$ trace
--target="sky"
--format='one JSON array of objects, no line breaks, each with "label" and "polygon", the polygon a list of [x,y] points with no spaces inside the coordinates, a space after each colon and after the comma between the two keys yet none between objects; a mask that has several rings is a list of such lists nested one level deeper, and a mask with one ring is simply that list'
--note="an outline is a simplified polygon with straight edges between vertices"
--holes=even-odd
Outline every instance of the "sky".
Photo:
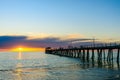
[{"label": "sky", "polygon": [[[119,31],[120,29],[120,0],[0,0],[0,48],[8,48],[9,46],[8,44],[15,46],[18,45],[28,45],[31,47],[46,47],[48,42],[50,46],[53,46],[58,45],[54,42],[59,42],[64,41],[66,42],[64,45],[68,43],[68,42],[65,41],[74,40],[81,40],[81,39],[86,41],[87,38],[88,42],[90,39],[94,37],[98,39],[106,40],[107,39],[119,41],[120,39]],[[41,41],[43,44],[38,45]],[[13,41],[15,40],[16,42]]]}]

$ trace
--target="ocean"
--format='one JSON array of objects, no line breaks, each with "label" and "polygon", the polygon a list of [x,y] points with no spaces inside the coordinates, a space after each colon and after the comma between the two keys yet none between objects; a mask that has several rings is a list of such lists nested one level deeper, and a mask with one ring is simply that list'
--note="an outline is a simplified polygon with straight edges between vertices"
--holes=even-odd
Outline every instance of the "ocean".
[{"label": "ocean", "polygon": [[104,61],[101,63],[99,63],[95,60],[93,63],[91,60],[88,62],[84,62],[78,58],[74,58],[58,56],[49,54],[45,54],[44,52],[0,52],[0,80],[120,80],[120,70],[119,63],[117,63],[114,59],[114,61],[109,63],[109,62]]}]

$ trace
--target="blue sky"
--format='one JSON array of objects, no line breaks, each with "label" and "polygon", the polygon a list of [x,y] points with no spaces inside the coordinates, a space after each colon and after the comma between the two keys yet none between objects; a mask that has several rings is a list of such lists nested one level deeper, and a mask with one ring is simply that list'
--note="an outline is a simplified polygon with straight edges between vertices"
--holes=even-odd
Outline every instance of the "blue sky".
[{"label": "blue sky", "polygon": [[102,39],[105,38],[116,39],[116,40],[120,39],[119,31],[120,29],[120,0],[0,0],[0,34],[1,36],[10,35],[23,35],[28,36],[26,35],[32,34],[35,36],[42,33],[47,35],[51,34],[56,36],[60,35],[79,34],[84,36],[85,37],[89,37],[89,38],[94,36],[94,37]]}]

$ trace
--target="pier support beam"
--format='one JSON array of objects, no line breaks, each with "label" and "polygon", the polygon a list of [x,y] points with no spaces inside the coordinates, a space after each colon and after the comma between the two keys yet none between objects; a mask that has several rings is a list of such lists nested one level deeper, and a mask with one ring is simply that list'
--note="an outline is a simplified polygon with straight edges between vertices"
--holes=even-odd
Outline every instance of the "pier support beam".
[{"label": "pier support beam", "polygon": [[89,61],[89,49],[87,49],[87,61]]},{"label": "pier support beam", "polygon": [[92,54],[91,59],[94,60],[94,49],[92,49]]},{"label": "pier support beam", "polygon": [[105,62],[105,56],[106,58],[105,51],[105,50],[103,50],[104,60]]},{"label": "pier support beam", "polygon": [[117,62],[119,62],[119,55],[120,49],[118,49],[117,54]]},{"label": "pier support beam", "polygon": [[85,60],[85,50],[83,48],[83,55],[82,58],[84,62]]},{"label": "pier support beam", "polygon": [[113,51],[114,50],[110,49],[108,51],[107,61],[111,62],[109,61],[113,60]]},{"label": "pier support beam", "polygon": [[98,61],[101,61],[102,59],[102,49],[97,49],[98,55]]}]

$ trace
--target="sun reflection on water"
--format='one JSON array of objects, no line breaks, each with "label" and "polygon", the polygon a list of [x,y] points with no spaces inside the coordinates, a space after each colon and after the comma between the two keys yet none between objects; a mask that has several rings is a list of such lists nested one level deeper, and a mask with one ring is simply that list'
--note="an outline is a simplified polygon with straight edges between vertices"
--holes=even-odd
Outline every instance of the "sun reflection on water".
[{"label": "sun reflection on water", "polygon": [[17,59],[20,60],[22,59],[22,52],[19,52],[18,55]]},{"label": "sun reflection on water", "polygon": [[[14,71],[16,75],[17,79],[16,77],[16,80],[22,80],[22,70],[23,72],[22,67],[23,66],[21,62],[18,62],[16,65],[16,70]],[[20,51],[19,50],[17,58],[18,60],[22,60],[22,52]]]}]

